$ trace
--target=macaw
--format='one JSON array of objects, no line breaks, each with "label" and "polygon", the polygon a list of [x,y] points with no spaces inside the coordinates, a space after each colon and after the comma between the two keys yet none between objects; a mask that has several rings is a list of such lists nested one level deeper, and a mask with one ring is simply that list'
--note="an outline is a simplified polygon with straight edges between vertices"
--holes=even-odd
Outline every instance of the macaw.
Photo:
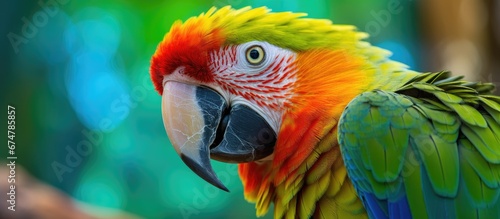
[{"label": "macaw", "polygon": [[468,82],[447,72],[422,73],[409,70],[407,66],[389,59],[390,52],[371,45],[365,41],[367,33],[358,32],[354,26],[332,24],[330,20],[306,18],[304,13],[281,12],[273,13],[267,7],[234,9],[228,6],[219,9],[213,8],[184,22],[177,21],[159,44],[151,60],[150,75],[155,88],[162,97],[162,113],[165,129],[172,144],[184,163],[199,176],[220,189],[228,191],[212,169],[210,159],[239,164],[238,172],[244,187],[245,200],[255,203],[257,217],[266,214],[273,202],[274,218],[500,218],[500,97],[492,94],[494,87],[491,83]]}]

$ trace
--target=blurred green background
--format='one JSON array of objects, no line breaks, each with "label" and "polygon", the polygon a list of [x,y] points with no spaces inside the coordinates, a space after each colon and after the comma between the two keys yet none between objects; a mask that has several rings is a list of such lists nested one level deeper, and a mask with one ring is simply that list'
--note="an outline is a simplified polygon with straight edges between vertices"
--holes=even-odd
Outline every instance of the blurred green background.
[{"label": "blurred green background", "polygon": [[[1,54],[0,61],[2,69],[1,89],[2,101],[2,121],[6,124],[7,103],[16,107],[16,151],[18,165],[23,165],[32,175],[80,201],[94,205],[124,210],[145,218],[255,218],[254,206],[243,199],[241,183],[238,178],[236,165],[213,162],[215,170],[231,192],[227,193],[217,190],[191,172],[180,160],[168,140],[161,120],[160,97],[154,90],[149,78],[149,60],[159,42],[175,20],[184,20],[207,10],[212,6],[231,5],[236,8],[247,6],[267,6],[276,11],[308,12],[310,17],[332,19],[335,23],[352,24],[372,35],[370,42],[394,52],[393,58],[421,71],[455,70],[473,80],[499,82],[499,32],[498,1],[452,1],[370,0],[350,1],[346,0],[280,1],[219,0],[209,1],[142,1],[138,0],[122,1],[73,0],[3,1],[0,8]],[[7,156],[6,145],[1,151],[3,161]],[[443,15],[439,7],[446,8],[451,15]],[[6,125],[0,129],[6,133]],[[271,211],[265,218],[271,218]]]}]

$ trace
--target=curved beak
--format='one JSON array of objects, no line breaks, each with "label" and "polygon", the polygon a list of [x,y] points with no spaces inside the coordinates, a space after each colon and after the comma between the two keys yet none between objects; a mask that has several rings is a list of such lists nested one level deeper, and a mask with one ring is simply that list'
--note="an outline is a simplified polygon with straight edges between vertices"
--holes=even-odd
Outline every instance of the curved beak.
[{"label": "curved beak", "polygon": [[248,106],[241,104],[229,105],[223,96],[208,87],[198,86],[177,82],[170,81],[165,83],[162,98],[162,114],[165,128],[172,144],[184,163],[194,172],[206,181],[223,190],[228,191],[216,175],[210,163],[210,157],[223,162],[239,163],[259,160],[272,154],[276,140],[276,134],[264,118]]}]

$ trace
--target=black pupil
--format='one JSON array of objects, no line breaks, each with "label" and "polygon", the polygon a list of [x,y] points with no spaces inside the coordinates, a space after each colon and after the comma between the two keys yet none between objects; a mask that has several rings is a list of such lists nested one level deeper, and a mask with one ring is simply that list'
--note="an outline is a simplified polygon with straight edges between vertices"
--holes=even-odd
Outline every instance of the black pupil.
[{"label": "black pupil", "polygon": [[249,57],[250,55],[250,58],[254,59],[258,59],[259,57],[259,51],[255,50],[257,49],[252,49],[250,52]]}]

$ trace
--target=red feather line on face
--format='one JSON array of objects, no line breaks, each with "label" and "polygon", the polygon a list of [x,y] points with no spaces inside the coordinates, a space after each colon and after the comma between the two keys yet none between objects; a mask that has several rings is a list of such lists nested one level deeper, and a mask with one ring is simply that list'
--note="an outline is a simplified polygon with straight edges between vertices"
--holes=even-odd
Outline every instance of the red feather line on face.
[{"label": "red feather line on face", "polygon": [[273,60],[266,68],[258,72],[250,73],[251,67],[242,67],[241,63],[247,60],[237,60],[237,46],[226,46],[223,48],[212,52],[210,68],[214,74],[214,78],[215,83],[225,90],[234,95],[239,96],[262,107],[278,111],[282,111],[288,94],[290,93],[294,80],[294,74],[297,68],[293,65],[294,57],[289,53],[279,53],[274,56],[269,58]]},{"label": "red feather line on face", "polygon": [[184,24],[177,22],[173,25],[169,33],[166,34],[163,40],[159,45],[151,61],[150,74],[156,90],[162,95],[163,89],[163,77],[171,73],[177,68],[181,66],[185,66],[184,73],[185,74],[200,82],[212,82],[214,75],[210,73],[208,64],[210,51],[218,49],[223,45],[224,37],[220,29],[215,29],[205,28],[201,19],[196,20],[189,20]]}]

